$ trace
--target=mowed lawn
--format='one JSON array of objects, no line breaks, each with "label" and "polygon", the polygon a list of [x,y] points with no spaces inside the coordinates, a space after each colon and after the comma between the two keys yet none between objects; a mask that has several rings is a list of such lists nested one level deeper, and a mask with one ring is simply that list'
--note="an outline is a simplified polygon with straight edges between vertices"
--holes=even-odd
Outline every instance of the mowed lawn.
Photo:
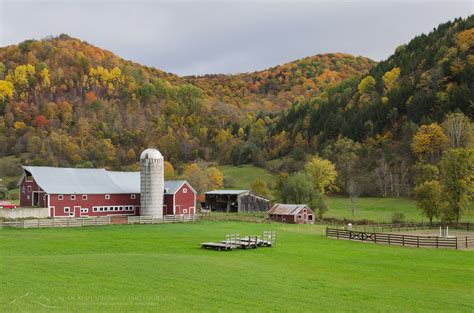
[{"label": "mowed lawn", "polygon": [[[242,311],[259,312],[282,311],[287,312],[310,311],[358,311],[369,312],[386,311],[409,312],[421,311],[474,312],[474,251],[464,251],[408,248],[360,243],[324,238],[322,227],[310,225],[255,224],[240,222],[203,222],[194,224],[140,225],[124,225],[68,229],[0,229],[0,312],[29,311],[133,312],[158,311],[205,311],[216,312]],[[224,238],[225,233],[257,234],[266,229],[278,230],[278,244],[273,248],[219,252],[200,249],[197,243]]]},{"label": "mowed lawn", "polygon": [[[428,221],[428,218],[422,216],[421,211],[417,210],[415,200],[407,198],[391,198],[371,197],[369,198],[358,198],[356,201],[357,205],[355,219],[358,220],[363,220],[365,219],[376,222],[382,222],[391,223],[392,215],[396,212],[404,213],[405,222],[421,222],[421,220]],[[345,197],[328,197],[328,205],[329,209],[325,216],[340,219],[352,219],[350,199]],[[462,217],[462,221],[468,222],[466,221],[474,222],[474,203],[471,203],[467,213]]]}]

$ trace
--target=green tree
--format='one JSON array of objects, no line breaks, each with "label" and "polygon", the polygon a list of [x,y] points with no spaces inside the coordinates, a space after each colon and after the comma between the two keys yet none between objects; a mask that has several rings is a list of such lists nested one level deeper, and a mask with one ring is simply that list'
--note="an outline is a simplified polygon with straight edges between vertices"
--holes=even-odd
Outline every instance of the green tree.
[{"label": "green tree", "polygon": [[416,185],[420,185],[428,181],[437,180],[439,176],[439,172],[438,167],[427,163],[419,162],[414,166],[415,171],[416,183]]},{"label": "green tree", "polygon": [[474,190],[474,149],[458,148],[460,149],[451,149],[444,152],[440,162],[441,176],[441,180],[443,187],[444,195],[448,205],[446,214],[445,215],[449,221],[453,219],[459,222],[462,215],[466,210],[466,207],[469,201],[473,198]]},{"label": "green tree", "polygon": [[443,193],[442,186],[440,182],[435,180],[426,181],[419,185],[415,189],[415,196],[417,208],[428,218],[431,226],[434,217],[439,217],[441,213],[442,209],[443,199]]}]

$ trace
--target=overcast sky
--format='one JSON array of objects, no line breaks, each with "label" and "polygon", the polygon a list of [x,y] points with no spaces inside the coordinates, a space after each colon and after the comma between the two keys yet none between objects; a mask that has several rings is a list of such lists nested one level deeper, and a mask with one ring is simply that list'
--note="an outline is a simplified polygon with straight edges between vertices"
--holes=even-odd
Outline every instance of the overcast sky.
[{"label": "overcast sky", "polygon": [[256,0],[172,1],[72,0],[66,1],[0,0],[0,46],[15,44],[27,39],[40,39],[49,35],[67,34],[113,52],[126,59],[182,75],[213,73],[233,73],[254,71],[315,54],[330,52],[343,52],[370,57],[375,60],[385,59],[401,44],[406,43],[417,34],[429,32],[440,23],[459,17],[473,14],[474,0],[419,0],[391,0],[275,1]]}]

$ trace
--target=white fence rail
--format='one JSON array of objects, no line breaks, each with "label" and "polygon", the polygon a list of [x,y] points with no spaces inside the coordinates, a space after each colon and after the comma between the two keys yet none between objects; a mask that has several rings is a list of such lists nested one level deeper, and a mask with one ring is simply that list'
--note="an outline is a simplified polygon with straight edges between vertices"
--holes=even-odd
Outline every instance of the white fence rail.
[{"label": "white fence rail", "polygon": [[163,218],[154,218],[150,216],[132,216],[128,217],[128,224],[149,224],[170,223],[174,223],[193,222],[197,220],[197,216],[195,215],[164,215]]},{"label": "white fence rail", "polygon": [[[125,223],[116,220],[110,216],[106,216],[104,217],[71,218],[57,218],[35,219],[0,220],[0,228],[58,228],[74,227],[95,226],[99,226],[115,224],[124,224]],[[173,223],[193,222],[197,220],[197,215],[165,215],[164,218],[154,218],[150,216],[129,216],[125,222],[127,224],[150,224]]]}]

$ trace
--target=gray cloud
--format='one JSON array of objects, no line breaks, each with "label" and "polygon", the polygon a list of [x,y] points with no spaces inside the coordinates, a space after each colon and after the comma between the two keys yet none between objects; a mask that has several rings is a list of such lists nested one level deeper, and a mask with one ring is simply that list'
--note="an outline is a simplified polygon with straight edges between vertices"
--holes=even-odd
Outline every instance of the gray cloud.
[{"label": "gray cloud", "polygon": [[460,16],[464,17],[473,13],[473,2],[469,0],[439,1],[289,1],[182,1],[178,2],[162,1],[78,1],[22,1],[0,0],[0,46],[15,44],[30,38],[40,39],[46,36],[66,33],[111,51],[127,59],[182,75],[213,73],[232,73],[254,71],[319,53],[342,52],[365,56],[378,60],[388,57],[398,45],[405,43],[418,34],[428,32],[441,23]]}]

